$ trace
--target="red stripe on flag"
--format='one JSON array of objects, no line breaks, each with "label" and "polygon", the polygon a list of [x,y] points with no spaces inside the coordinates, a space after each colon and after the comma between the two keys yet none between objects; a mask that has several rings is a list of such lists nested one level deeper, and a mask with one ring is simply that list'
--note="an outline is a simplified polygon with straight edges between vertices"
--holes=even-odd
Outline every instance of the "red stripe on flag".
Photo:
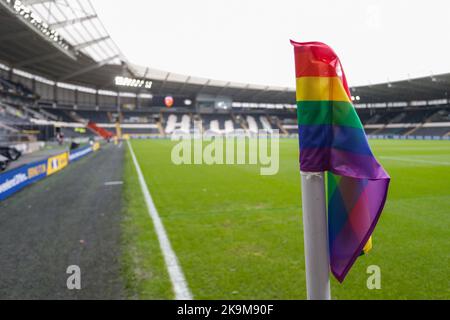
[{"label": "red stripe on flag", "polygon": [[339,77],[341,80],[345,90],[350,98],[351,95],[347,83],[339,58],[331,48],[325,44],[320,42],[296,42],[291,40],[291,44],[294,46],[295,60],[296,78],[305,77]]}]

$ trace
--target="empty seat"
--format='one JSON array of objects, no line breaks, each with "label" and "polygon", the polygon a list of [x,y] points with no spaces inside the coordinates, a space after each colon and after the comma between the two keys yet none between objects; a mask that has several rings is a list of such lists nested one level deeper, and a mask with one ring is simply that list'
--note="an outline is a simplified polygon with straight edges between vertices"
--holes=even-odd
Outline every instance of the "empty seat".
[{"label": "empty seat", "polygon": [[170,115],[169,115],[166,126],[165,131],[167,134],[171,134],[175,129],[177,118],[177,116],[172,114]]},{"label": "empty seat", "polygon": [[248,115],[246,118],[248,124],[248,128],[249,132],[253,133],[257,133],[258,131],[258,126],[254,117]]}]

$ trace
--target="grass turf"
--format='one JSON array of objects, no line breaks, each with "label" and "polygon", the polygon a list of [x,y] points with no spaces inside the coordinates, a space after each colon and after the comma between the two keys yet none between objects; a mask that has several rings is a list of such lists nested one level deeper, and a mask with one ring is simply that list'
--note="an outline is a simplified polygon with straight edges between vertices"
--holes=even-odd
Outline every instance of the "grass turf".
[{"label": "grass turf", "polygon": [[167,274],[157,238],[152,225],[143,196],[140,190],[138,178],[132,162],[131,156],[128,151],[125,157],[123,198],[126,204],[123,208],[122,233],[122,271],[125,281],[125,293],[129,299],[172,299],[172,294],[171,285]]},{"label": "grass turf", "polygon": [[[195,299],[306,299],[299,169],[297,140],[280,140],[280,170],[275,176],[261,176],[257,165],[173,165],[170,159],[173,142],[166,140],[135,140],[132,144],[153,198]],[[450,245],[449,239],[450,215],[450,143],[445,141],[405,141],[373,140],[371,144],[374,152],[391,176],[392,181],[386,206],[374,234],[374,248],[370,254],[359,258],[342,285],[332,279],[332,299],[450,299],[449,269]],[[124,226],[124,269],[131,298],[169,298],[173,296],[154,231],[144,203],[132,162],[128,153],[125,166],[125,193],[127,205]],[[381,268],[381,290],[370,290],[366,288],[367,267],[374,264]]]}]

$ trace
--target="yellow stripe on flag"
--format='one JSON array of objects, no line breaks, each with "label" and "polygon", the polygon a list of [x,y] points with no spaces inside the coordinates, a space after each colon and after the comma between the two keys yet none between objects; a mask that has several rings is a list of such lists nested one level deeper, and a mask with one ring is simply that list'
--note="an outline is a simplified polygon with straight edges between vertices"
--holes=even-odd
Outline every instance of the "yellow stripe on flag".
[{"label": "yellow stripe on flag", "polygon": [[337,77],[300,77],[296,79],[296,101],[320,101],[324,100],[329,101],[340,101],[351,102],[342,84],[341,80]]},{"label": "yellow stripe on flag", "polygon": [[363,251],[366,255],[372,248],[372,238],[371,236],[365,245],[363,249]]}]

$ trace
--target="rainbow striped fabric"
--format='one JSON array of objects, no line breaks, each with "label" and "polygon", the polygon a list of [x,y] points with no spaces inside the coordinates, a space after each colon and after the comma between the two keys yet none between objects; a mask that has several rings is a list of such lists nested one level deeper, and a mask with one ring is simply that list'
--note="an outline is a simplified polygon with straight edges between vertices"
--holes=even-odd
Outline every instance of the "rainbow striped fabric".
[{"label": "rainbow striped fabric", "polygon": [[328,224],[330,259],[330,268],[335,277],[342,282],[357,258],[363,252],[367,252],[372,246],[371,236],[385,203],[390,177],[377,161],[371,151],[361,122],[352,104],[349,88],[339,59],[332,49],[323,43],[315,42],[300,43],[291,41],[294,47],[296,74],[296,95],[299,131],[300,157],[300,171],[305,172],[318,172],[327,171]]}]

